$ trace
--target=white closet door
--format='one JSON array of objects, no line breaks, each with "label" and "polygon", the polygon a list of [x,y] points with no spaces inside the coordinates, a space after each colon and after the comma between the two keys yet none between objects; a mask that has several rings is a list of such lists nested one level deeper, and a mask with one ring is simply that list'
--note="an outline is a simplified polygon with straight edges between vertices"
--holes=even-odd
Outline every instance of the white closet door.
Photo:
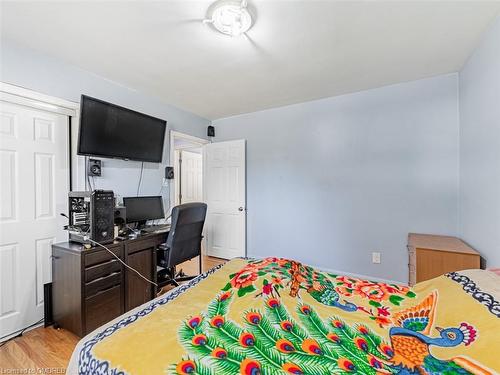
[{"label": "white closet door", "polygon": [[204,145],[204,195],[207,206],[206,230],[207,244],[207,255],[229,259],[235,257],[244,257],[246,253],[246,181],[245,140],[237,140]]},{"label": "white closet door", "polygon": [[60,216],[61,212],[67,213],[67,195],[69,184],[68,157],[68,117],[57,113],[47,112],[16,104],[0,101],[0,298],[0,337],[14,332],[43,318],[43,285],[51,280],[51,243],[67,240],[67,233],[62,229],[67,220]]}]

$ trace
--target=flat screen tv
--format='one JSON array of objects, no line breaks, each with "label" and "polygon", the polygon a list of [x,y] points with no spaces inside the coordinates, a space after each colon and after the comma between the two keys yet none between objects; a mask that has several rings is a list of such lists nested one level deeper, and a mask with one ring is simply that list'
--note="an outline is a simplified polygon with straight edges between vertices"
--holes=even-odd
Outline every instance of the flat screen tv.
[{"label": "flat screen tv", "polygon": [[166,128],[166,121],[122,107],[87,96],[82,95],[81,102],[80,124],[77,151],[79,155],[94,156],[151,162],[161,162]]}]

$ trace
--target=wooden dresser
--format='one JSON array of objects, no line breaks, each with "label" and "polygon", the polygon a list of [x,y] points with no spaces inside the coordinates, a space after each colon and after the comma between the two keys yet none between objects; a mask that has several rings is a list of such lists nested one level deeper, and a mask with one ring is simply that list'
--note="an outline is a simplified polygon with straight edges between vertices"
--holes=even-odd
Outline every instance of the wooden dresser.
[{"label": "wooden dresser", "polygon": [[[52,245],[52,263],[53,284],[52,288],[53,316],[56,325],[66,329],[81,337],[126,312],[154,298],[156,294],[155,287],[141,278],[136,274],[126,268],[106,250],[100,247],[86,249],[79,243],[65,242]],[[167,233],[159,234],[145,234],[133,240],[127,240],[106,245],[114,253],[127,264],[140,272],[151,280],[156,282],[156,248],[166,240]]]},{"label": "wooden dresser", "polygon": [[431,279],[446,273],[468,269],[480,269],[480,254],[457,237],[423,234],[409,233],[408,238],[409,266],[409,285],[411,286],[419,282]]}]

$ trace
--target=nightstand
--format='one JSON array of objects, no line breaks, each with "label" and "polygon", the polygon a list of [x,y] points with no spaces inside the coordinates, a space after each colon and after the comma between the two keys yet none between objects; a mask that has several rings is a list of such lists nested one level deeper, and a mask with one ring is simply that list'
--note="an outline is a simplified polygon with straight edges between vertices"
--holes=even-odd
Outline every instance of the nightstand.
[{"label": "nightstand", "polygon": [[480,254],[460,239],[456,237],[424,234],[409,233],[408,238],[409,266],[409,285],[411,286],[419,282],[431,279],[446,273],[469,269],[480,269]]}]

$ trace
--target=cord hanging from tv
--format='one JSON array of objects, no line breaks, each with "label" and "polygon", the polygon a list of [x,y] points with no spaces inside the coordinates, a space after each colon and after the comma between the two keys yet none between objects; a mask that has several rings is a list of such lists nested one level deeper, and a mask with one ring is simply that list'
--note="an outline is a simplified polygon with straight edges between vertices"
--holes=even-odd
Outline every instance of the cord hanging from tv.
[{"label": "cord hanging from tv", "polygon": [[80,122],[77,154],[87,156],[96,156],[148,162],[162,162],[164,140],[166,128],[166,121],[110,103],[84,95],[81,96],[81,103]]}]

